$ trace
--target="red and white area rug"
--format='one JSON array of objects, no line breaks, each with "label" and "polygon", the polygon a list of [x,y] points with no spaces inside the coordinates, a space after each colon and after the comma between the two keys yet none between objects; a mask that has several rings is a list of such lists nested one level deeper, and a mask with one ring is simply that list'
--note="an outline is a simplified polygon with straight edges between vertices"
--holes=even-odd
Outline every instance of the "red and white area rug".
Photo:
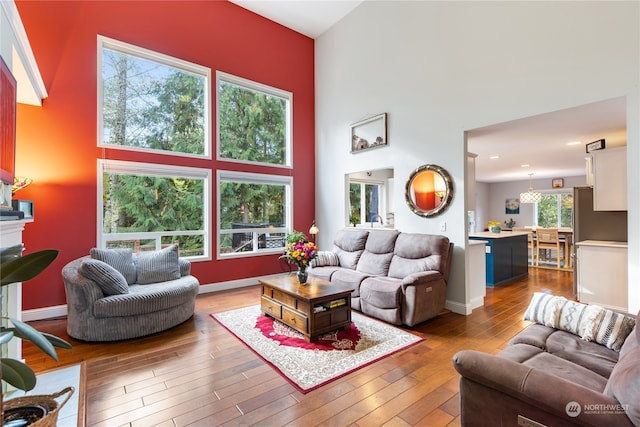
[{"label": "red and white area rug", "polygon": [[354,371],[411,346],[420,343],[424,339],[388,324],[367,317],[352,310],[352,324],[349,330],[330,333],[311,343],[307,342],[301,334],[285,325],[261,314],[260,307],[257,305],[210,315],[282,375],[300,391],[306,393]]}]

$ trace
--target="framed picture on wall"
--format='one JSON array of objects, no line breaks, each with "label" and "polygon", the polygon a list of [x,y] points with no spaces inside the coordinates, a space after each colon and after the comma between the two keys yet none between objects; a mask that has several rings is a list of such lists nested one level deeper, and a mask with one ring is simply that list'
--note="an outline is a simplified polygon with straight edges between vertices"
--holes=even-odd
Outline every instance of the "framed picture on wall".
[{"label": "framed picture on wall", "polygon": [[387,113],[383,113],[378,115],[377,115],[355,123],[350,126],[350,135],[351,153],[357,153],[369,149],[382,147],[387,145],[387,130],[386,125]]},{"label": "framed picture on wall", "polygon": [[505,199],[505,214],[519,214],[520,206],[520,202],[518,198],[507,198],[509,199]]},{"label": "framed picture on wall", "polygon": [[564,182],[563,178],[554,178],[556,179],[552,179],[552,188],[563,188],[564,186]]}]

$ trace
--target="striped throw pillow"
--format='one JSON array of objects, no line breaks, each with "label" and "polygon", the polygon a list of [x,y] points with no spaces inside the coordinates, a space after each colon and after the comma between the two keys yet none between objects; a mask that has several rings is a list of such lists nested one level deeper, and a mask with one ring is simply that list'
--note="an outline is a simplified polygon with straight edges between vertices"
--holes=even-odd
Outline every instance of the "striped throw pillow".
[{"label": "striped throw pillow", "polygon": [[146,284],[162,282],[177,279],[181,277],[180,273],[178,247],[177,245],[173,245],[158,251],[153,251],[136,253],[134,258],[137,271],[137,284]]},{"label": "striped throw pillow", "polygon": [[313,259],[310,263],[311,267],[332,266],[339,266],[340,264],[338,256],[336,253],[329,251],[318,251],[317,257]]},{"label": "striped throw pillow", "polygon": [[90,251],[91,258],[104,262],[116,269],[119,273],[123,275],[129,285],[136,283],[136,267],[134,263],[132,251],[131,249],[104,249],[92,248]]},{"label": "striped throw pillow", "polygon": [[129,293],[129,289],[126,280],[122,274],[108,264],[98,260],[88,258],[83,260],[81,267],[82,274],[97,284],[106,296],[125,294]]},{"label": "striped throw pillow", "polygon": [[558,319],[560,315],[562,300],[552,295],[540,292],[535,292],[524,316],[524,320],[532,321],[550,327],[554,327],[559,323]]},{"label": "striped throw pillow", "polygon": [[594,341],[611,349],[619,352],[627,337],[635,325],[635,320],[631,317],[604,308],[600,306],[584,304],[569,300],[563,297],[537,292],[533,297],[531,302],[524,315],[524,320],[532,321],[550,327],[572,333],[587,341]]},{"label": "striped throw pillow", "polygon": [[597,326],[594,339],[597,342],[609,348],[619,352],[627,337],[631,332],[635,325],[635,320],[628,316],[609,310],[603,309],[603,314]]}]

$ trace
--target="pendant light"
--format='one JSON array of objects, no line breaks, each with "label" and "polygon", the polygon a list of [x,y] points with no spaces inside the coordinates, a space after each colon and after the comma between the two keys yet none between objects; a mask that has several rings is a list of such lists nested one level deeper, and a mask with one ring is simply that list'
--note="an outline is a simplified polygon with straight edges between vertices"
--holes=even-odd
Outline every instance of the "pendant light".
[{"label": "pendant light", "polygon": [[525,192],[520,193],[520,202],[523,203],[537,203],[541,201],[542,193],[533,191],[531,181],[533,173],[529,173],[530,181],[529,189]]}]

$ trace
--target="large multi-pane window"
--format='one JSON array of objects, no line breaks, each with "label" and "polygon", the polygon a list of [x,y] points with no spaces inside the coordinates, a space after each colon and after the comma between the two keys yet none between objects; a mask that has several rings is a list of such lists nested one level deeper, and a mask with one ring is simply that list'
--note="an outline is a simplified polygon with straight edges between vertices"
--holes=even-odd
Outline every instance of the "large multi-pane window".
[{"label": "large multi-pane window", "polygon": [[110,248],[121,247],[131,248],[135,251],[156,250],[171,244],[178,244],[180,253],[183,257],[208,258],[210,245],[209,218],[211,171],[207,169],[171,166],[154,164],[107,160],[98,160],[98,195],[99,204],[98,231],[98,239],[100,247]]},{"label": "large multi-pane window", "polygon": [[99,124],[98,145],[113,148],[155,152],[196,157],[210,157],[210,69],[201,66],[104,37],[98,36],[98,50],[99,76],[98,80]]},{"label": "large multi-pane window", "polygon": [[218,132],[217,159],[239,163],[254,164],[275,168],[273,174],[260,174],[237,171],[218,171],[218,257],[223,258],[281,252],[284,246],[286,233],[291,231],[292,217],[292,177],[279,175],[283,167],[291,167],[291,124],[292,96],[289,92],[217,71],[217,92]]},{"label": "large multi-pane window", "polygon": [[250,163],[256,163],[274,166],[291,166],[291,111],[292,93],[224,73],[218,71],[217,76],[218,148],[218,155],[220,159]]},{"label": "large multi-pane window", "polygon": [[220,258],[255,254],[281,252],[285,242],[285,236],[289,229],[290,219],[292,215],[291,202],[292,178],[287,176],[268,175],[225,171],[218,171],[218,191],[219,221],[218,240],[219,254]]},{"label": "large multi-pane window", "polygon": [[559,193],[555,194],[543,194],[541,201],[536,204],[537,218],[537,225],[544,228],[557,227],[572,227],[572,220],[573,198],[572,193]]},{"label": "large multi-pane window", "polygon": [[[98,35],[98,146],[112,148],[200,158],[211,158],[210,106],[211,78],[210,69]],[[211,255],[211,170],[180,166],[99,159],[98,164],[98,245],[103,248],[128,247],[135,251],[156,250],[171,244],[178,244],[181,256],[193,259],[209,259]]]},{"label": "large multi-pane window", "polygon": [[382,183],[363,182],[351,180],[349,184],[350,215],[349,222],[356,225],[367,223],[381,222],[384,215],[382,211],[383,202],[382,197],[384,187]]}]

